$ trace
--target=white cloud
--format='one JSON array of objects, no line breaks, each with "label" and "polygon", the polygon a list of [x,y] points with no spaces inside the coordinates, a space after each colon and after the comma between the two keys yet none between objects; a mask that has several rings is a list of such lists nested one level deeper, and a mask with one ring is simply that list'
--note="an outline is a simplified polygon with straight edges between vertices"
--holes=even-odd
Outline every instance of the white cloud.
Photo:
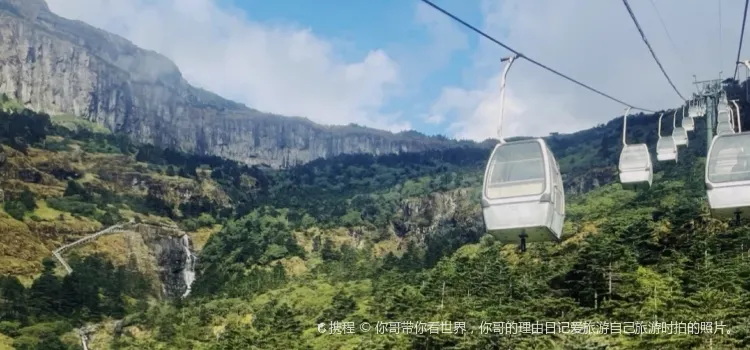
[{"label": "white cloud", "polygon": [[430,114],[432,115],[428,115],[423,118],[425,122],[429,124],[433,124],[437,125],[442,124],[445,120],[445,116],[440,114]]},{"label": "white cloud", "polygon": [[[332,39],[319,37],[309,29],[285,23],[262,24],[247,20],[238,10],[217,6],[216,0],[48,0],[51,9],[62,16],[80,20],[123,36],[140,46],[163,53],[175,61],[189,82],[254,108],[279,114],[304,116],[323,124],[355,123],[395,131],[409,129],[411,125],[403,112],[385,113],[382,109],[395,95],[418,91],[421,79],[446,64],[455,52],[468,47],[468,36],[476,34],[463,29],[435,10],[418,2],[413,21],[429,30],[430,43],[402,50],[402,55],[376,48],[359,60],[347,61],[339,55],[347,46]],[[481,0],[485,30],[520,51],[568,75],[636,106],[655,109],[676,107],[681,102],[661,74],[620,1]],[[683,95],[694,92],[691,73],[701,79],[714,78],[722,68],[725,77],[733,73],[743,7],[742,0],[722,0],[722,46],[719,54],[718,3],[699,0],[654,0],[682,56],[677,58],[650,1],[631,1],[632,7],[657,54]],[[622,114],[624,107],[562,79],[520,59],[509,72],[504,136],[545,135],[550,132],[570,132],[590,127]],[[447,130],[451,136],[479,140],[495,136],[499,111],[499,90],[500,58],[509,55],[507,51],[480,37],[480,45],[474,54],[474,65],[467,67],[465,83],[446,87],[438,99],[419,113],[427,124],[450,123]],[[465,6],[464,0],[445,4],[448,11],[453,6]]]},{"label": "white cloud", "polygon": [[63,17],[80,20],[127,38],[139,46],[159,52],[175,61],[189,82],[257,109],[283,115],[302,116],[323,124],[342,124],[353,123],[395,131],[410,129],[410,124],[401,120],[400,115],[381,113],[380,109],[395,90],[403,84],[397,63],[384,51],[375,49],[357,62],[348,62],[337,55],[337,47],[330,41],[316,36],[310,29],[287,24],[261,24],[246,20],[238,10],[219,7],[214,0],[48,0],[51,10]]},{"label": "white cloud", "polygon": [[426,28],[430,39],[430,41],[424,49],[417,52],[419,58],[410,61],[422,72],[430,72],[447,64],[452,55],[455,51],[465,49],[469,47],[467,35],[456,23],[445,21],[445,16],[420,1],[416,5],[415,18],[416,23]]},{"label": "white cloud", "polygon": [[[513,48],[567,75],[624,101],[648,109],[661,109],[679,106],[682,102],[663,76],[647,49],[621,1],[558,0],[483,0],[482,9],[485,16],[485,30]],[[680,92],[687,97],[694,92],[692,73],[700,80],[717,78],[720,70],[724,71],[723,78],[733,74],[744,3],[739,0],[722,0],[722,40],[719,46],[718,2],[697,0],[654,0],[685,65],[681,64],[651,4],[645,1],[630,1],[631,7],[654,50]],[[504,136],[534,135],[541,136],[553,132],[571,132],[594,126],[623,114],[624,107],[539,68],[524,60],[518,60],[510,71],[507,82]],[[480,46],[475,56],[475,65],[467,73],[473,79],[462,86],[447,87],[434,104],[432,113],[442,115],[452,113],[456,116],[451,127],[456,137],[479,140],[495,136],[499,107],[499,90],[500,58],[510,53],[482,38]],[[743,48],[743,56],[750,54]]]}]

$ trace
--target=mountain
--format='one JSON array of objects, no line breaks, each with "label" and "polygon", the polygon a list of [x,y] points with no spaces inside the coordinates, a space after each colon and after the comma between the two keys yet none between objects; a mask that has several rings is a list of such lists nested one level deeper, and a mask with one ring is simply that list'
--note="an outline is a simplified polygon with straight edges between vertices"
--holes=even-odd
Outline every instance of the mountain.
[{"label": "mountain", "polygon": [[383,154],[451,147],[458,142],[439,137],[429,137],[415,132],[393,133],[353,125],[343,126],[322,126],[304,118],[279,116],[258,111],[188,84],[175,64],[160,54],[139,48],[122,38],[78,21],[67,20],[52,13],[43,0],[0,0],[0,92],[22,102],[24,106],[52,114],[72,114],[103,125],[115,132],[128,134],[137,141],[199,154],[214,155],[251,164],[265,164],[277,168],[308,162],[315,159],[355,153]]},{"label": "mountain", "polygon": [[[491,144],[449,144],[444,148],[387,154],[340,154],[285,169],[272,169],[165,145],[134,142],[124,127],[113,132],[94,122],[68,115],[51,116],[22,107],[33,103],[0,97],[0,349],[80,349],[82,341],[91,349],[741,349],[750,347],[750,253],[750,227],[747,220],[736,226],[710,217],[706,203],[704,178],[707,135],[704,119],[698,119],[688,147],[680,149],[679,162],[655,162],[652,188],[628,192],[617,182],[617,163],[622,144],[622,118],[569,135],[552,135],[546,138],[564,173],[567,213],[562,243],[531,243],[524,254],[484,233],[478,194]],[[42,29],[52,16],[41,1],[1,1],[0,24],[37,33],[39,42],[61,42]],[[627,143],[646,143],[653,154],[657,137],[657,114],[640,114],[629,117]],[[54,249],[119,222],[137,223],[65,251],[72,274],[51,258]],[[747,84],[728,83],[729,98],[742,98],[743,125],[748,125]],[[114,96],[133,90],[132,83],[111,86]],[[29,48],[25,44],[0,53],[12,57]],[[70,45],[94,65],[106,62]],[[3,75],[35,76],[32,70],[12,71]],[[673,129],[667,121],[661,133],[668,136]],[[181,230],[161,230],[155,227],[176,226]],[[0,30],[3,41],[14,33]],[[21,90],[45,86],[21,84]],[[40,82],[55,77],[39,73]]]},{"label": "mountain", "polygon": [[[484,234],[478,197],[489,147],[478,146],[384,155],[341,155],[282,170],[251,166],[218,157],[195,155],[132,142],[124,134],[111,134],[96,124],[69,117],[53,117],[23,109],[17,102],[4,99],[0,116],[0,188],[4,202],[0,212],[0,349],[67,349],[79,347],[83,338],[91,349],[321,349],[342,348],[365,349],[498,348],[533,349],[740,349],[750,344],[747,330],[750,265],[748,224],[733,227],[708,215],[704,185],[705,123],[699,118],[688,148],[680,148],[680,163],[655,162],[654,185],[648,190],[624,191],[616,179],[616,163],[621,146],[622,118],[570,135],[554,135],[547,139],[566,177],[566,223],[563,243],[532,243],[525,254]],[[131,229],[103,236],[64,253],[74,273],[68,274],[51,258],[51,249],[127,219],[157,224],[178,224],[189,237],[187,246],[168,233]],[[656,138],[656,115],[636,115],[629,119],[628,142],[647,142],[652,152]],[[197,255],[191,294],[182,298],[190,259],[184,248]],[[555,334],[537,332],[549,322],[555,326]]]}]

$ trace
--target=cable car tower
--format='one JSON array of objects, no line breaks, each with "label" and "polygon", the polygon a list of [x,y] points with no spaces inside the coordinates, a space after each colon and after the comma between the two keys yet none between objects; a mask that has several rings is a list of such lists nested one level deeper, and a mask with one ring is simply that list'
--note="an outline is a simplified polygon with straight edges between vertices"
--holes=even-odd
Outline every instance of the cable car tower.
[{"label": "cable car tower", "polygon": [[717,117],[717,104],[719,96],[721,80],[719,79],[712,79],[714,80],[696,81],[694,83],[698,91],[697,98],[701,101],[702,111],[706,118],[707,127],[706,128],[707,138],[706,153],[710,149],[712,141],[715,135],[715,128]]}]

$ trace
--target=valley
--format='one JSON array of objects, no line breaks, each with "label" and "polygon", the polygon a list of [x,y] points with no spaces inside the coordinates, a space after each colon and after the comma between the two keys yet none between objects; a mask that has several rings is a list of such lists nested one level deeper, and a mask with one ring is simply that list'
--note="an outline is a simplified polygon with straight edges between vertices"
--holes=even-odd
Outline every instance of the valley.
[{"label": "valley", "polygon": [[[354,125],[325,126],[303,118],[261,112],[189,84],[172,60],[106,31],[55,15],[43,0],[0,0],[0,293],[0,349],[36,350],[175,349],[738,349],[750,347],[750,227],[746,219],[737,225],[711,217],[706,197],[706,153],[711,136],[703,120],[697,119],[688,147],[680,148],[679,162],[653,162],[653,184],[646,190],[624,190],[618,176],[624,118],[613,114],[606,123],[570,134],[552,133],[544,138],[559,164],[565,191],[565,218],[561,242],[531,242],[526,253],[487,234],[480,201],[485,169],[496,140],[462,141],[410,131],[395,133]],[[651,159],[656,159],[659,111],[628,116],[628,139],[647,144]],[[726,79],[721,88],[739,101],[741,123],[747,126],[749,80]],[[546,322],[576,328],[577,332],[538,331]],[[638,324],[642,333],[612,331],[624,323]],[[673,125],[664,125],[662,134],[672,134]]]}]

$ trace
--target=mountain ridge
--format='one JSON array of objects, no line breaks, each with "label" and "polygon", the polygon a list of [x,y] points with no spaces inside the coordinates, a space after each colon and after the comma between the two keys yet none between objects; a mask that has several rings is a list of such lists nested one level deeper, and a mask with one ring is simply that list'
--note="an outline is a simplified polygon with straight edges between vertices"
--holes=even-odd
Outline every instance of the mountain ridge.
[{"label": "mountain ridge", "polygon": [[281,168],[342,154],[361,153],[380,154],[443,148],[472,143],[416,133],[395,133],[352,125],[338,126],[318,124],[304,117],[284,116],[259,111],[189,84],[183,77],[177,65],[166,57],[154,51],[142,49],[126,39],[79,21],[66,19],[51,12],[44,1],[0,0],[0,46],[3,52],[0,56],[0,91],[22,102],[25,107],[52,114],[72,114],[103,125],[112,131],[128,134],[137,141],[199,154],[220,156],[250,164],[266,164],[272,167]]}]

